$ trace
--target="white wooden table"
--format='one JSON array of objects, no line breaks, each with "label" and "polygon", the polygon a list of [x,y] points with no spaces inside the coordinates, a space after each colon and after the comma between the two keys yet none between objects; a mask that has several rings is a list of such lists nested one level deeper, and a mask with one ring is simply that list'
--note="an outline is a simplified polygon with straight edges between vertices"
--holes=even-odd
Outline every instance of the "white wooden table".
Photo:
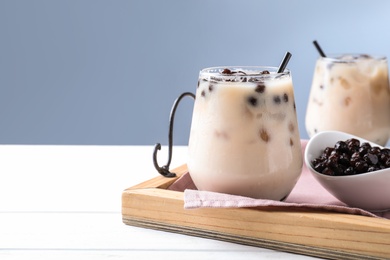
[{"label": "white wooden table", "polygon": [[[314,259],[310,257],[219,241],[129,226],[122,223],[121,214],[121,195],[123,190],[158,175],[153,166],[152,160],[153,146],[68,146],[34,145],[0,145],[0,259],[152,259],[280,259]],[[186,147],[176,146],[173,151],[172,169],[186,162]],[[167,159],[167,148],[163,147],[158,156],[161,165],[165,164]]]}]

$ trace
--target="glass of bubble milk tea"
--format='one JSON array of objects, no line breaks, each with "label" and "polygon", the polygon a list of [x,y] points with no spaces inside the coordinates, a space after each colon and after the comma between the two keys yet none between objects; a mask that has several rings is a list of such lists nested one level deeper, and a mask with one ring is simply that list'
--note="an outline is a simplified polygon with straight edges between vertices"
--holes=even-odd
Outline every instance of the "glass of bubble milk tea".
[{"label": "glass of bubble milk tea", "polygon": [[299,132],[298,128],[291,72],[285,69],[281,74],[276,67],[215,67],[201,70],[198,83],[192,117],[192,121],[188,148],[189,152],[187,164],[190,175],[198,189],[264,199],[282,200],[288,196],[299,178],[303,164]]},{"label": "glass of bubble milk tea", "polygon": [[325,57],[319,57],[316,64],[306,114],[306,128],[307,132],[310,137],[319,132],[329,130],[334,130],[341,131],[356,135],[383,146],[386,145],[389,138],[390,124],[390,94],[388,72],[388,66],[386,57],[379,57],[362,54],[344,54],[340,55],[329,55]]}]

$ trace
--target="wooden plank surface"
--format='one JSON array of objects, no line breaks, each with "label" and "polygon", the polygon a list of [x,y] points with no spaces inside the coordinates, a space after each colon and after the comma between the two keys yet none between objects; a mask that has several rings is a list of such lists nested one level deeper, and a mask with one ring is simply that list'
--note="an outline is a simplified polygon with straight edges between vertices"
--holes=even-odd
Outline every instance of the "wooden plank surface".
[{"label": "wooden plank surface", "polygon": [[[390,257],[390,221],[384,219],[337,213],[301,210],[288,211],[284,208],[272,207],[259,209],[247,208],[229,208],[225,209],[205,208],[190,210],[184,210],[183,192],[179,192],[167,190],[166,182],[171,183],[175,180],[159,177],[125,190],[122,195],[122,219],[125,224],[211,238],[249,245],[308,255],[333,259],[384,259]],[[182,166],[175,170],[180,175],[186,172],[186,167]]]}]

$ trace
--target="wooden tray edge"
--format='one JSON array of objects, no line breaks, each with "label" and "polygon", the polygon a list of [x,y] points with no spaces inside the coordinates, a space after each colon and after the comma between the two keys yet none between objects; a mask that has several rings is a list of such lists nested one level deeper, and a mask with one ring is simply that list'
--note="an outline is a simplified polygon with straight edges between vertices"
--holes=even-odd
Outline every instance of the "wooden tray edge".
[{"label": "wooden tray edge", "polygon": [[130,190],[146,188],[155,188],[166,189],[185,173],[187,172],[187,168],[186,164],[184,164],[172,170],[177,176],[172,178],[167,178],[161,175],[159,175],[151,179],[126,189],[124,190]]},{"label": "wooden tray edge", "polygon": [[156,222],[145,219],[140,219],[124,216],[123,216],[122,220],[124,224],[132,226],[157,230],[205,238],[251,246],[264,248],[274,250],[291,253],[324,258],[329,259],[341,259],[345,260],[368,259],[382,259],[380,258],[348,252],[346,252],[317,247],[307,246],[299,244],[283,242],[265,239],[256,238],[252,237],[238,236],[227,233],[217,232],[211,230],[196,228],[184,227],[178,228],[177,226],[168,224],[163,222]]},{"label": "wooden tray edge", "polygon": [[[379,251],[365,251],[358,245],[352,248],[345,249],[342,245],[334,247],[324,246],[314,246],[308,245],[298,239],[295,243],[270,239],[262,237],[248,236],[238,235],[233,232],[223,232],[220,230],[213,230],[212,227],[200,223],[197,227],[189,226],[184,222],[178,225],[171,221],[169,218],[174,215],[181,215],[185,218],[194,218],[204,217],[207,221],[207,216],[211,213],[217,213],[224,211],[222,214],[229,212],[247,212],[248,209],[212,209],[184,210],[183,192],[179,192],[166,190],[174,181],[187,171],[186,165],[182,165],[173,171],[179,176],[172,179],[159,176],[150,180],[127,189],[122,193],[122,219],[125,224],[197,236],[262,247],[289,252],[333,259],[354,259],[358,256],[359,259],[381,259],[390,255],[390,229],[388,220],[378,219],[368,217],[336,213],[328,213],[292,211],[286,212],[281,209],[273,208],[273,215],[283,221],[292,218],[299,222],[303,219],[307,219],[319,221],[322,225],[326,224],[329,227],[321,227],[328,232],[334,231],[346,225],[350,228],[354,229],[357,227],[373,236],[377,234],[389,237],[383,242],[387,249],[383,249],[383,245],[379,245]],[[259,218],[265,210],[251,210],[253,211],[259,211]],[[383,235],[380,228],[387,224]],[[163,217],[161,219],[155,218],[161,213]],[[313,230],[319,227],[305,227]],[[351,236],[356,235],[355,231],[351,232]],[[167,206],[171,208],[167,210]],[[317,238],[313,235],[313,239]],[[138,200],[142,202],[137,203]]]}]

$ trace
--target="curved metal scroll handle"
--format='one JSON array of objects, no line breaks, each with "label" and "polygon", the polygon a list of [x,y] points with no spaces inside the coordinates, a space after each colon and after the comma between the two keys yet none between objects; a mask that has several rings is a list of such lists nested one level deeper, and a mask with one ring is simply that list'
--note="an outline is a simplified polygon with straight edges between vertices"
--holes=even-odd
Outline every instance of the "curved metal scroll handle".
[{"label": "curved metal scroll handle", "polygon": [[185,96],[189,96],[195,99],[195,94],[189,92],[185,92],[180,95],[175,101],[173,105],[170,113],[169,126],[168,143],[169,141],[169,155],[167,163],[163,166],[161,168],[158,164],[157,159],[157,154],[158,150],[161,150],[161,145],[160,143],[156,143],[153,155],[153,160],[154,166],[159,173],[165,177],[176,177],[176,174],[169,171],[169,167],[171,162],[172,156],[173,136],[173,132],[174,118],[177,107],[180,102]]}]

